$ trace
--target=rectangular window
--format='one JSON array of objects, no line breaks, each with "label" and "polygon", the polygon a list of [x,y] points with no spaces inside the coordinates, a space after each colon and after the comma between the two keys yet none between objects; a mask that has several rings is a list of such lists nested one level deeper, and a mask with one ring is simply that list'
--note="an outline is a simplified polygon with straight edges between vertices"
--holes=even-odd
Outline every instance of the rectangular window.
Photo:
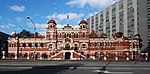
[{"label": "rectangular window", "polygon": [[150,31],[148,31],[149,36],[150,35]]},{"label": "rectangular window", "polygon": [[147,8],[147,12],[150,12],[150,8]]},{"label": "rectangular window", "polygon": [[150,29],[150,25],[148,25],[148,29]]},{"label": "rectangular window", "polygon": [[150,36],[148,36],[148,40],[150,40]]}]

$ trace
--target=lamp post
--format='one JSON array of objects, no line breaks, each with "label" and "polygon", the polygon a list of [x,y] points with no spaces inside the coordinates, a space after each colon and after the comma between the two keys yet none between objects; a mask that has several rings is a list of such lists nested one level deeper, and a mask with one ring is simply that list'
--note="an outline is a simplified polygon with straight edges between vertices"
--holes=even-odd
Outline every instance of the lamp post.
[{"label": "lamp post", "polygon": [[133,32],[132,36],[131,37],[132,42],[131,40],[132,46],[132,61],[135,61],[136,64],[135,55],[134,44],[134,31],[129,30],[131,31],[129,32]]},{"label": "lamp post", "polygon": [[101,55],[100,48],[100,29],[99,32],[99,37],[98,35],[99,41],[99,61],[101,59]]},{"label": "lamp post", "polygon": [[35,44],[36,40],[35,39],[36,27],[34,23],[30,17],[28,16],[27,15],[27,19],[29,19],[32,23],[34,27],[34,62],[36,60],[35,57],[36,57],[35,52],[36,54]]}]

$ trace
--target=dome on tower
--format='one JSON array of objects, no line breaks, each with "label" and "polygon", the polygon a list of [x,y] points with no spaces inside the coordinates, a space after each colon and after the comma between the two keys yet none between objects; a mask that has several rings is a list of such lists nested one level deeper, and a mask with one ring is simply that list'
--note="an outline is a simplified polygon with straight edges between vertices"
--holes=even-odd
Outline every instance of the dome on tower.
[{"label": "dome on tower", "polygon": [[56,24],[55,20],[49,20],[47,24],[52,23]]},{"label": "dome on tower", "polygon": [[81,20],[79,24],[88,24],[87,21],[83,20]]}]

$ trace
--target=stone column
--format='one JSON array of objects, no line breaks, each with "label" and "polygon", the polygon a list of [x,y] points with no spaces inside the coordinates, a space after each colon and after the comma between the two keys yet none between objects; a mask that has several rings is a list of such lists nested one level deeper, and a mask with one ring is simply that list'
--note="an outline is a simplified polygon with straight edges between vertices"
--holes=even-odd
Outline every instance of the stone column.
[{"label": "stone column", "polygon": [[104,56],[104,60],[107,60],[106,56]]},{"label": "stone column", "polygon": [[30,55],[28,51],[27,53],[27,58],[28,60]]},{"label": "stone column", "polygon": [[15,53],[15,59],[17,59],[17,53]]},{"label": "stone column", "polygon": [[2,59],[5,59],[5,51],[2,51],[3,55]]},{"label": "stone column", "polygon": [[116,51],[115,54],[115,60],[118,60],[117,53]]},{"label": "stone column", "polygon": [[148,58],[148,53],[145,53],[145,57],[146,55],[145,59],[147,62]]},{"label": "stone column", "polygon": [[104,52],[104,60],[107,60],[106,56],[107,56],[106,52]]},{"label": "stone column", "polygon": [[48,60],[50,60],[50,52],[48,52]]},{"label": "stone column", "polygon": [[129,60],[129,56],[128,58],[129,54],[130,53],[126,53],[127,57],[126,58],[127,62]]},{"label": "stone column", "polygon": [[40,52],[40,60],[42,60],[42,52]]}]

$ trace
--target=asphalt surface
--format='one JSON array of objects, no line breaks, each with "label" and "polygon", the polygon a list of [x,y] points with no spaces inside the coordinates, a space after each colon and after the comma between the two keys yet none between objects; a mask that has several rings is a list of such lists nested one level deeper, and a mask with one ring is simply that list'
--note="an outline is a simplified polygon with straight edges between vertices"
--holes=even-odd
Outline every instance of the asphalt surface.
[{"label": "asphalt surface", "polygon": [[150,74],[150,63],[148,62],[119,62],[107,61],[103,62],[97,61],[65,61],[25,61],[16,60],[18,61],[10,60],[0,60],[0,74],[35,74],[33,73],[40,74]]}]

